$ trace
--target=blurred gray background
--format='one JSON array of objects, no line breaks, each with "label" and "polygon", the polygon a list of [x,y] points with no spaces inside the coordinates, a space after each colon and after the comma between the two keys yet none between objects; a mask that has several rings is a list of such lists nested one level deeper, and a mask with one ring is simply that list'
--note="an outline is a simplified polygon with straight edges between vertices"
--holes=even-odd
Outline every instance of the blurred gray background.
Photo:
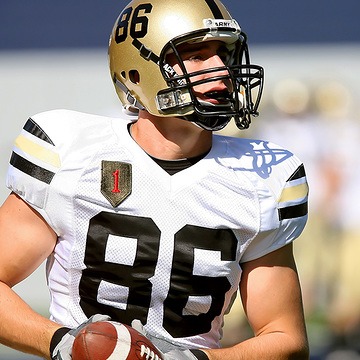
[{"label": "blurred gray background", "polygon": [[[267,138],[293,150],[305,163],[310,184],[310,218],[308,227],[296,244],[297,259],[302,285],[311,346],[311,360],[360,360],[360,287],[358,278],[360,263],[357,258],[360,250],[360,210],[358,204],[360,197],[360,166],[358,153],[360,140],[360,25],[358,20],[360,5],[359,0],[346,0],[338,2],[304,0],[299,2],[285,0],[271,1],[223,0],[248,36],[252,61],[265,67],[265,88],[260,117],[254,120],[251,129],[241,133],[229,124],[224,133],[235,136]],[[107,44],[110,31],[117,16],[125,5],[126,1],[93,0],[59,1],[31,0],[0,0],[0,182],[0,197],[1,203],[8,194],[5,184],[5,175],[13,141],[28,117],[35,113],[56,108],[64,108],[116,117],[121,109],[108,72],[107,57]],[[44,270],[42,265],[29,279],[15,288],[36,310],[48,316],[48,295]],[[224,346],[245,338],[249,332],[239,303],[226,319]],[[0,360],[36,359],[0,345]]]}]

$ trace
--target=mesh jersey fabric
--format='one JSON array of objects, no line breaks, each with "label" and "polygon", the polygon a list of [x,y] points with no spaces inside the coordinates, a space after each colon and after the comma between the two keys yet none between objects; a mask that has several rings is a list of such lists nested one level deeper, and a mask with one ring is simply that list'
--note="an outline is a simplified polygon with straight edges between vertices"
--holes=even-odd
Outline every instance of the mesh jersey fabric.
[{"label": "mesh jersey fabric", "polygon": [[[130,324],[132,319],[140,319],[154,343],[164,351],[169,343],[183,348],[218,347],[222,332],[223,317],[231,304],[241,278],[241,263],[258,258],[291,242],[301,234],[307,219],[307,184],[304,168],[300,160],[290,152],[277,145],[264,141],[214,135],[212,149],[206,156],[195,164],[171,176],[147,155],[130,136],[126,126],[134,119],[125,115],[120,118],[111,118],[64,110],[54,110],[35,115],[28,120],[14,145],[7,176],[7,186],[40,213],[58,235],[57,245],[48,260],[47,269],[48,283],[51,294],[50,314],[53,320],[70,327],[76,326],[94,313],[107,313],[115,320]],[[126,193],[114,206],[108,199]],[[104,186],[109,195],[104,196]]]}]

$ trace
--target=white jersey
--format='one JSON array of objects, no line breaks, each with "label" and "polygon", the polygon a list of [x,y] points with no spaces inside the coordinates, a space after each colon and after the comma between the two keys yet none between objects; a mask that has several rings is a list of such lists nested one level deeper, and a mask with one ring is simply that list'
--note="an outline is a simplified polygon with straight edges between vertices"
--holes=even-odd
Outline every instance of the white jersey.
[{"label": "white jersey", "polygon": [[186,348],[219,347],[223,318],[238,288],[241,275],[241,263],[258,258],[291,242],[301,233],[306,222],[308,189],[303,165],[292,153],[276,145],[262,141],[214,135],[212,149],[203,159],[186,169],[171,176],[165,171],[137,145],[128,132],[129,118],[109,118],[63,110],[40,113],[29,119],[15,143],[7,176],[7,186],[39,212],[58,235],[58,242],[53,253],[48,260],[48,282],[51,293],[50,311],[52,319],[67,326],[74,327],[95,313],[109,314],[114,320],[129,324],[134,319],[140,319],[149,335],[163,340],[152,340],[164,350],[166,343]]}]

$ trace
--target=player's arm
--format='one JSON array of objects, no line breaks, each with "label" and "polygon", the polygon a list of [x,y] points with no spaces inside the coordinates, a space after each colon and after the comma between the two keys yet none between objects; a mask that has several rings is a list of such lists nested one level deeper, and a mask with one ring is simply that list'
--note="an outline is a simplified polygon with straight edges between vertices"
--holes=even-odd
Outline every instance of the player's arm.
[{"label": "player's arm", "polygon": [[45,358],[49,358],[49,345],[52,335],[59,325],[34,312],[11,288],[31,274],[52,252],[56,242],[56,235],[40,215],[15,194],[10,194],[0,209],[0,342],[7,346]]},{"label": "player's arm", "polygon": [[243,305],[250,324],[255,335],[254,337],[229,348],[206,351],[210,360],[238,359],[255,360],[278,359],[309,359],[308,344],[304,320],[301,293],[295,262],[293,256],[292,245],[288,245],[258,259],[242,264],[243,272],[240,287]]}]

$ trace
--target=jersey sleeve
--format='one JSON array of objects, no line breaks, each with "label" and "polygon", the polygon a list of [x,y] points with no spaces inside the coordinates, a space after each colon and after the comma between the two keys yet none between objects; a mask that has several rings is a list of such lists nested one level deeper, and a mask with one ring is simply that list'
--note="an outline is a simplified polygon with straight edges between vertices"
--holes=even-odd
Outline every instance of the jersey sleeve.
[{"label": "jersey sleeve", "polygon": [[6,186],[13,192],[17,194],[38,211],[51,226],[51,222],[47,215],[45,208],[50,185],[58,171],[61,169],[61,157],[57,148],[52,139],[40,124],[47,118],[51,117],[51,113],[41,113],[37,116],[32,117],[27,120],[19,135],[15,140],[9,163],[6,180]]},{"label": "jersey sleeve", "polygon": [[262,179],[258,194],[259,201],[260,223],[260,227],[259,231],[249,245],[242,257],[242,262],[250,261],[265,255],[290,243],[300,236],[306,224],[308,216],[308,192],[309,190],[304,166],[296,156],[292,156],[273,167],[270,175],[267,179]]},{"label": "jersey sleeve", "polygon": [[58,235],[70,232],[73,227],[72,221],[74,206],[73,198],[76,194],[82,174],[92,161],[93,157],[109,143],[117,142],[117,133],[114,129],[114,123],[124,120],[121,125],[125,127],[129,120],[129,117],[113,118],[67,110],[60,109],[39,113],[28,119],[19,135],[15,141],[9,164],[6,181],[7,187],[18,195],[43,216],[45,220]]}]

